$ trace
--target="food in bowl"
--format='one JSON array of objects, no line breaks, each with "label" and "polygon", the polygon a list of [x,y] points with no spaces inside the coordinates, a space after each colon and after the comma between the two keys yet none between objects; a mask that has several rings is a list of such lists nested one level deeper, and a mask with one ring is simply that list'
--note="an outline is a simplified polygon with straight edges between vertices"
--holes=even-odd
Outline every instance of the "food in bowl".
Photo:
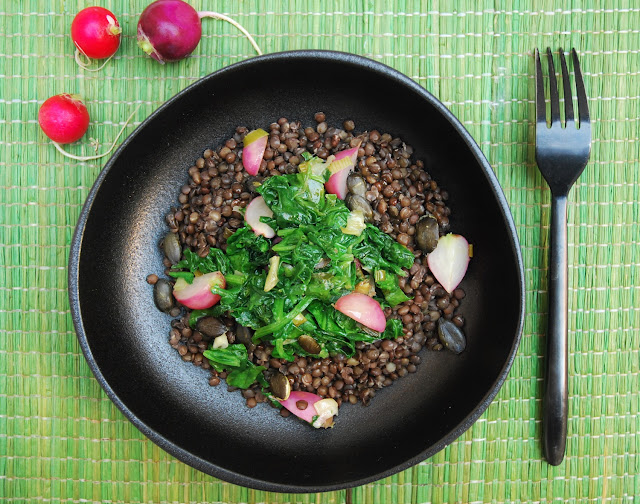
[{"label": "food in bowl", "polygon": [[465,295],[459,286],[470,259],[470,246],[463,237],[450,232],[448,194],[431,178],[422,161],[412,159],[413,150],[399,138],[374,130],[356,134],[354,121],[346,120],[341,128],[329,127],[323,113],[315,114],[316,126],[303,127],[301,122],[281,118],[266,130],[238,127],[232,137],[215,149],[206,149],[189,170],[190,182],[181,188],[177,204],[165,217],[170,230],[162,242],[166,278],[149,275],[157,307],[177,317],[171,323],[169,342],[185,360],[211,371],[210,384],[217,387],[224,378],[229,388],[241,389],[249,408],[266,401],[280,408],[284,417],[292,413],[316,427],[330,427],[341,403],[369,403],[376,391],[417,370],[422,349],[462,352],[466,345],[463,314],[458,310]]}]

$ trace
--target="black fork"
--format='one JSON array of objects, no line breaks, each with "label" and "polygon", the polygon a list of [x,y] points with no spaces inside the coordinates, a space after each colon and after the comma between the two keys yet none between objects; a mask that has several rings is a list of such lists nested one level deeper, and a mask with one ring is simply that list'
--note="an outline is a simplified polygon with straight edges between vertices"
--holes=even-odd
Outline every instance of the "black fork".
[{"label": "black fork", "polygon": [[567,200],[570,189],[584,169],[590,156],[591,142],[590,118],[584,85],[575,48],[571,51],[575,76],[579,123],[575,122],[570,81],[563,49],[559,50],[565,106],[565,126],[561,120],[559,95],[552,53],[548,47],[547,51],[550,104],[550,125],[548,125],[542,68],[539,51],[535,49],[536,79],[536,162],[551,191],[551,222],[549,242],[548,320],[545,389],[543,404],[543,442],[546,459],[552,466],[562,463],[566,447],[568,399],[568,352],[567,329],[568,304],[567,265]]}]

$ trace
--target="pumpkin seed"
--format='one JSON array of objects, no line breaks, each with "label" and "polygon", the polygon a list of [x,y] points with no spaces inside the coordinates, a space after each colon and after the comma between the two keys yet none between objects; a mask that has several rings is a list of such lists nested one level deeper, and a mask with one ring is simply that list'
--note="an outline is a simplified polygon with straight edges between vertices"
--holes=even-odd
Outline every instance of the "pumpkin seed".
[{"label": "pumpkin seed", "polygon": [[270,387],[273,394],[276,399],[284,400],[288,399],[291,391],[291,386],[288,378],[284,374],[277,372],[270,380]]},{"label": "pumpkin seed", "polygon": [[303,349],[308,353],[314,355],[318,355],[322,350],[322,348],[314,338],[308,335],[304,334],[298,338],[298,342]]},{"label": "pumpkin seed", "polygon": [[441,342],[445,347],[456,354],[460,354],[466,347],[466,338],[463,332],[452,322],[441,317],[438,321],[438,335]]},{"label": "pumpkin seed", "polygon": [[168,280],[161,278],[155,284],[153,290],[154,302],[159,310],[167,313],[174,307],[174,299],[172,293],[173,288],[171,284]]},{"label": "pumpkin seed", "polygon": [[165,255],[173,265],[180,261],[182,253],[181,247],[177,233],[169,232],[165,237],[163,243],[163,248]]},{"label": "pumpkin seed", "polygon": [[428,253],[434,250],[438,244],[439,236],[439,230],[437,220],[430,215],[428,215],[421,218],[416,224],[416,229],[415,238],[417,243],[421,250]]},{"label": "pumpkin seed", "polygon": [[196,324],[196,329],[204,335],[210,338],[214,338],[218,336],[222,335],[228,331],[228,328],[218,319],[214,317],[208,316],[199,319]]}]

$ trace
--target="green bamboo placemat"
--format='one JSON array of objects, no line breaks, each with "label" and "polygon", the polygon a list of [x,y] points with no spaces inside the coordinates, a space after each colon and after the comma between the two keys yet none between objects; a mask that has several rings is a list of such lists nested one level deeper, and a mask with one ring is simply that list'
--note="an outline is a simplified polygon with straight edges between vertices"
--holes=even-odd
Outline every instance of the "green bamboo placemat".
[{"label": "green bamboo placemat", "polygon": [[[493,166],[509,202],[520,237],[525,266],[527,315],[521,347],[507,381],[494,402],[471,429],[440,453],[409,470],[353,490],[353,503],[640,502],[639,420],[640,278],[640,137],[640,8],[634,0],[581,1],[439,1],[377,0],[322,2],[310,0],[258,1],[191,0],[194,7],[222,12],[240,21],[255,37],[265,52],[307,48],[343,50],[371,57],[404,72],[442,100],[468,128]],[[205,19],[203,40],[190,59],[163,67],[141,55],[134,42],[135,25],[147,1],[105,0],[100,3],[117,14],[126,35],[118,55],[99,73],[84,72],[76,66],[68,30],[74,14],[91,1],[0,0],[0,291],[0,502],[218,503],[342,503],[347,493],[292,495],[249,490],[211,478],[174,459],[142,436],[113,406],[94,379],[76,343],[67,300],[66,268],[70,239],[82,205],[104,162],[76,162],[61,157],[39,130],[36,119],[40,103],[59,91],[83,94],[93,119],[88,134],[70,149],[77,154],[91,154],[90,137],[109,143],[137,103],[142,106],[127,132],[172,95],[204,75],[255,54],[247,41],[229,24]],[[549,192],[534,163],[532,48],[578,48],[590,101],[594,137],[591,161],[571,194],[569,212],[569,296],[570,380],[569,435],[565,462],[555,469],[544,462],[540,446],[542,374],[546,317]]]}]

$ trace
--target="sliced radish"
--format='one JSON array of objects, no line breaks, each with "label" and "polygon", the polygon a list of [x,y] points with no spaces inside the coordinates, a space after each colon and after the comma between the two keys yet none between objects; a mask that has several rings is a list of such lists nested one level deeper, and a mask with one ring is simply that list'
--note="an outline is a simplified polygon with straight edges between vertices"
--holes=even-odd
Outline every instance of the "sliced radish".
[{"label": "sliced radish", "polygon": [[359,143],[358,145],[352,148],[341,151],[335,154],[334,158],[334,162],[339,161],[344,158],[350,158],[353,165],[357,159],[357,155],[360,145]]},{"label": "sliced radish", "polygon": [[452,293],[456,288],[465,276],[470,258],[469,252],[470,248],[469,244],[465,238],[460,235],[450,233],[439,238],[436,248],[427,256],[427,261],[429,268],[435,277],[447,292]]},{"label": "sliced radish", "polygon": [[340,298],[335,304],[335,308],[342,313],[369,328],[379,332],[384,332],[386,327],[386,319],[383,311],[379,303],[370,297],[364,294],[356,292],[353,292]]},{"label": "sliced radish", "polygon": [[[291,391],[287,400],[278,400],[284,407],[298,417],[309,423],[316,428],[324,427],[326,428],[332,426],[332,422],[333,416],[338,414],[338,405],[336,401],[330,398],[324,399],[316,394],[300,391]],[[305,405],[303,409],[299,408],[299,405]]]},{"label": "sliced radish", "polygon": [[275,235],[275,231],[268,224],[261,222],[260,217],[273,217],[273,212],[267,205],[262,195],[255,198],[247,205],[245,213],[245,220],[252,229],[256,235],[262,235],[268,238],[273,238]]},{"label": "sliced radish", "polygon": [[[323,398],[310,392],[296,391],[291,391],[288,398],[285,400],[279,400],[282,406],[303,420],[312,423],[314,418],[317,414],[313,405]],[[305,409],[300,409],[297,404],[299,402],[307,403]]]},{"label": "sliced radish", "polygon": [[211,288],[215,286],[225,289],[226,283],[224,276],[219,272],[212,272],[200,276],[196,276],[191,284],[182,278],[178,278],[174,286],[173,295],[176,300],[186,307],[192,309],[207,309],[219,302],[221,298],[220,295],[211,293]]},{"label": "sliced radish", "polygon": [[359,146],[360,145],[337,153],[328,168],[331,174],[328,180],[325,184],[325,188],[328,193],[335,194],[340,199],[344,199],[347,194],[347,178],[354,168],[356,162]]},{"label": "sliced radish", "polygon": [[[347,179],[354,167],[354,164],[340,162],[344,167],[343,169],[331,175],[325,185],[326,191],[331,194],[335,194],[339,199],[344,200],[347,195]],[[346,158],[344,161],[348,161]],[[336,163],[332,163],[332,166]]]},{"label": "sliced radish", "polygon": [[243,166],[250,175],[256,175],[258,172],[263,159],[268,139],[268,133],[260,128],[252,131],[246,135],[243,141],[244,146],[242,154],[242,158]]}]

